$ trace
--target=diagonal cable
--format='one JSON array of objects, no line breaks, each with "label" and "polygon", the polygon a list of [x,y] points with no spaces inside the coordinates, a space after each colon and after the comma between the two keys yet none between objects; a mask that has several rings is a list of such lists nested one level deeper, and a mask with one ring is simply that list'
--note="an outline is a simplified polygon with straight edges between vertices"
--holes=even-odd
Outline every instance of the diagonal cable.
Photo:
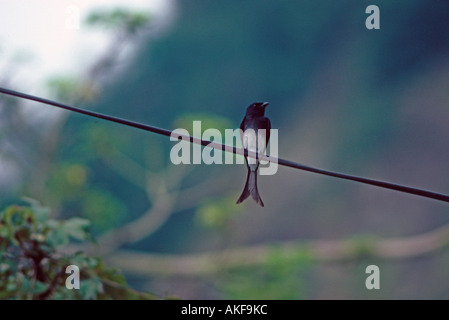
[{"label": "diagonal cable", "polygon": [[0,93],[38,102],[93,117],[113,122],[151,132],[167,136],[172,136],[187,141],[216,149],[247,156],[253,158],[257,158],[266,160],[277,163],[280,165],[341,179],[353,181],[410,194],[433,199],[440,201],[449,202],[449,196],[447,195],[430,191],[387,182],[340,173],[308,166],[291,161],[275,157],[260,155],[250,151],[205,140],[187,135],[180,134],[175,131],[165,129],[128,120],[87,110],[78,108],[43,98],[3,88],[0,88]]}]

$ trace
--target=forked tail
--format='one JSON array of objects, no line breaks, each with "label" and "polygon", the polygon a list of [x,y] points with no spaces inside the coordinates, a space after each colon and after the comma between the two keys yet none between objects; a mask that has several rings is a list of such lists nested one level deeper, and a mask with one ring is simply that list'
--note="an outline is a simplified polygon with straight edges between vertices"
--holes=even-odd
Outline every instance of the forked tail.
[{"label": "forked tail", "polygon": [[249,166],[248,168],[248,172],[246,181],[244,189],[240,197],[239,198],[236,203],[238,204],[242,202],[251,195],[251,196],[255,201],[257,203],[264,208],[264,204],[258,192],[257,185],[257,169],[255,170],[251,170]]}]

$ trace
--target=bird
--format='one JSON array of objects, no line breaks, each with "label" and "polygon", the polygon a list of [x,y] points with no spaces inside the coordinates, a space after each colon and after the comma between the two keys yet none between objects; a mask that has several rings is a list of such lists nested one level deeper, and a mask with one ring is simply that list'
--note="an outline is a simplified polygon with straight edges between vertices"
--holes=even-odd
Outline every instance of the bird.
[{"label": "bird", "polygon": [[[243,148],[248,151],[254,152],[258,154],[262,154],[264,153],[270,137],[271,122],[265,115],[265,110],[269,103],[267,102],[255,102],[247,107],[246,113],[240,126],[240,131]],[[248,171],[245,186],[242,193],[236,203],[238,204],[242,202],[251,195],[255,202],[264,208],[264,204],[259,194],[257,186],[257,175],[260,162],[256,159],[245,156],[246,163]],[[266,131],[258,131],[263,129]]]}]

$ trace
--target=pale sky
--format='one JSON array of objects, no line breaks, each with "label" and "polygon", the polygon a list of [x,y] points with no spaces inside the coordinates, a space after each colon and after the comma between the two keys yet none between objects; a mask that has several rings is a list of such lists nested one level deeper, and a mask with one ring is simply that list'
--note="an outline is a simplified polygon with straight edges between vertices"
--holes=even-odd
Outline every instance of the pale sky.
[{"label": "pale sky", "polygon": [[[19,89],[32,94],[45,93],[43,86],[48,78],[55,75],[75,75],[84,72],[102,51],[108,43],[108,33],[96,29],[84,27],[82,23],[91,9],[106,7],[112,8],[121,7],[142,9],[150,12],[163,19],[173,14],[173,0],[12,0],[0,0],[0,79],[8,78],[13,89]],[[76,12],[69,10],[73,7],[78,10],[82,27],[78,29],[71,28]]]},{"label": "pale sky", "polygon": [[[47,98],[52,98],[49,94],[46,84],[49,78],[56,76],[75,76],[84,74],[96,59],[101,55],[109,43],[110,34],[104,31],[83,27],[82,23],[91,10],[97,8],[138,8],[151,13],[162,26],[172,20],[174,9],[174,0],[0,0],[0,81],[7,81],[8,89],[14,90]],[[0,187],[11,188],[20,180],[16,177],[21,175],[23,171],[12,158],[0,158]],[[39,107],[33,102],[23,103],[23,112],[30,114],[29,121],[44,123],[59,115],[60,110],[49,107]],[[73,12],[68,8],[75,8],[79,13],[81,25],[79,29],[73,29],[73,22]],[[9,140],[5,139],[0,147],[8,149]]]}]

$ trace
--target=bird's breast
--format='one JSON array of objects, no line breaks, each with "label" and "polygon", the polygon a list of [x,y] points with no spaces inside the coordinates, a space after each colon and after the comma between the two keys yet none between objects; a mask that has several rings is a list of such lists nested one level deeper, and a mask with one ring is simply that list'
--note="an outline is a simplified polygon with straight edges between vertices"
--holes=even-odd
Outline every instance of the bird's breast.
[{"label": "bird's breast", "polygon": [[242,143],[243,147],[249,151],[253,152],[262,153],[265,151],[266,145],[266,130],[259,129],[259,130],[250,129],[246,129],[243,133],[242,138]]}]

